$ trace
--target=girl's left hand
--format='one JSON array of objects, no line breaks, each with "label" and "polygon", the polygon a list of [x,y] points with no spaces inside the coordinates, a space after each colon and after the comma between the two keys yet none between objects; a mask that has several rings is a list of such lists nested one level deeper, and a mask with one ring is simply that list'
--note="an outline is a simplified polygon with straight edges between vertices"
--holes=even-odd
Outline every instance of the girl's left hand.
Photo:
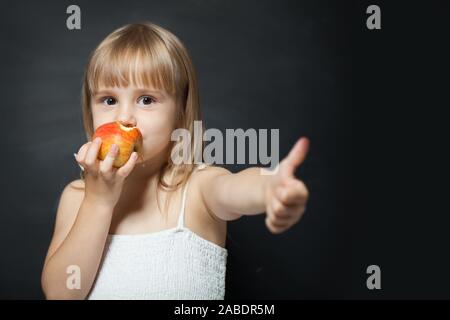
[{"label": "girl's left hand", "polygon": [[282,233],[298,222],[303,215],[306,207],[306,203],[308,199],[308,191],[304,183],[295,177],[295,169],[300,166],[306,157],[309,147],[309,140],[304,137],[299,139],[290,152],[287,157],[282,160],[279,164],[278,171],[273,175],[269,177],[269,181],[266,190],[266,225],[271,232],[275,234]]}]

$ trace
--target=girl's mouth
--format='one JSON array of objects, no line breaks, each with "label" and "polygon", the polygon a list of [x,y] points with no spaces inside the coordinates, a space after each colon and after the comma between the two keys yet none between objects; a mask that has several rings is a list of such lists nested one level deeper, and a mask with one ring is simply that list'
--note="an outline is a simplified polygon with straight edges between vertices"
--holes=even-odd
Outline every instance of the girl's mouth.
[{"label": "girl's mouth", "polygon": [[119,123],[121,129],[128,132],[129,131],[133,130],[134,128],[138,128],[134,126],[129,124],[125,124],[125,125],[121,123]]}]

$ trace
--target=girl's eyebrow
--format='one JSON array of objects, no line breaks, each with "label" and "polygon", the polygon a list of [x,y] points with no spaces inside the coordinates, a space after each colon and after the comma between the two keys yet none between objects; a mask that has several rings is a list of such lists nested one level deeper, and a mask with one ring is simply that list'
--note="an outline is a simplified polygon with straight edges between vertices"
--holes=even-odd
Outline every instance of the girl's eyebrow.
[{"label": "girl's eyebrow", "polygon": [[99,95],[113,95],[114,93],[113,91],[107,90],[101,90],[99,91],[93,92],[92,96],[95,97]]},{"label": "girl's eyebrow", "polygon": [[[147,93],[148,94],[152,94],[159,95],[163,97],[165,96],[163,92],[159,90],[154,90],[142,88],[134,90],[134,92],[138,94],[143,94]],[[95,97],[101,95],[114,95],[115,93],[114,91],[110,90],[101,90],[99,91],[93,92],[93,97]]]},{"label": "girl's eyebrow", "polygon": [[143,88],[139,88],[141,89],[137,89],[134,91],[138,94],[146,94],[146,93],[158,95],[164,97],[164,93],[162,91],[158,90],[154,90]]}]

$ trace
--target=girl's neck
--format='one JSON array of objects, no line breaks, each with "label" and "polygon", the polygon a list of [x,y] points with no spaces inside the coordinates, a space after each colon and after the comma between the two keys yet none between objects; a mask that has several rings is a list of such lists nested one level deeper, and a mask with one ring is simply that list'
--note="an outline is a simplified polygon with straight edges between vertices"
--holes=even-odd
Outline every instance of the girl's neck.
[{"label": "girl's neck", "polygon": [[161,171],[167,160],[167,156],[163,151],[160,154],[152,158],[136,164],[132,171],[125,180],[122,191],[122,195],[120,201],[124,203],[146,200],[152,202],[156,200],[156,192]]}]

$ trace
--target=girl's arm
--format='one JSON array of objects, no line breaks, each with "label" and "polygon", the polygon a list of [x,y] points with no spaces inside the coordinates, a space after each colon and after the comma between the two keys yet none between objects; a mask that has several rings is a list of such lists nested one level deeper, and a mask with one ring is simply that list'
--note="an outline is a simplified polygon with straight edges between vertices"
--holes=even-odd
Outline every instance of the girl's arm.
[{"label": "girl's arm", "polygon": [[[85,199],[82,192],[76,190],[69,184],[63,191],[59,204],[53,238],[48,251],[41,278],[42,287],[47,299],[84,299],[88,294],[95,278],[100,262],[112,218],[113,208],[91,202]],[[69,280],[76,280],[79,274],[80,285],[78,290]],[[79,270],[80,274],[71,273],[75,270]]]},{"label": "girl's arm", "polygon": [[308,196],[308,191],[304,183],[296,178],[294,174],[296,169],[304,160],[308,152],[309,144],[307,138],[301,138],[295,145],[287,157],[281,161],[276,170],[270,174],[265,175],[261,174],[261,168],[257,167],[249,168],[234,174],[223,168],[213,167],[203,173],[202,183],[199,184],[205,206],[219,218],[226,221],[234,220],[244,215],[254,215],[267,212],[266,225],[272,233],[281,233],[299,221],[304,212]]}]

